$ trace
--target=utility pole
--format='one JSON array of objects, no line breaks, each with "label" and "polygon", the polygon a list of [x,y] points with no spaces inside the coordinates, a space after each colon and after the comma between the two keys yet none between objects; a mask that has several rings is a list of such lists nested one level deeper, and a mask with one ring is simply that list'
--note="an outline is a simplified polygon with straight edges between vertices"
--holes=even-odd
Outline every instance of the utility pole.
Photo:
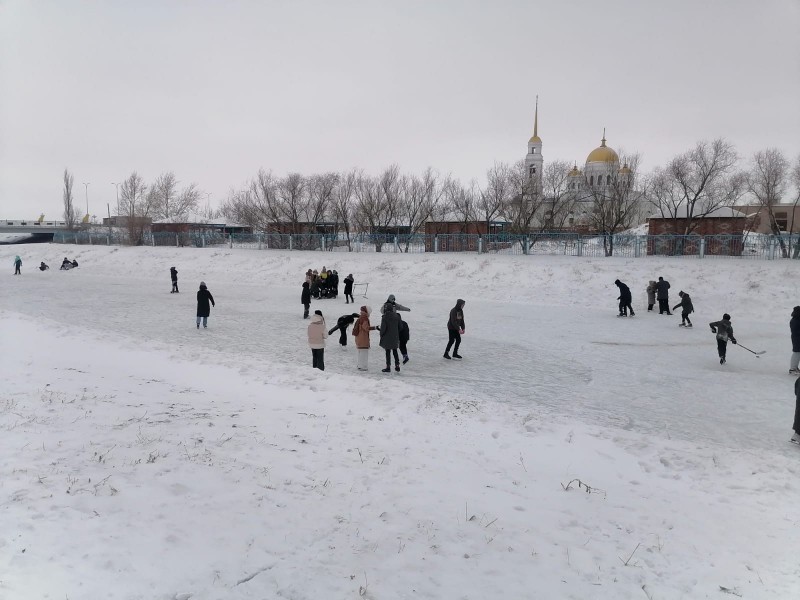
[{"label": "utility pole", "polygon": [[87,224],[88,222],[89,213],[88,194],[88,185],[90,185],[90,182],[84,182],[83,185],[85,186],[86,206]]}]

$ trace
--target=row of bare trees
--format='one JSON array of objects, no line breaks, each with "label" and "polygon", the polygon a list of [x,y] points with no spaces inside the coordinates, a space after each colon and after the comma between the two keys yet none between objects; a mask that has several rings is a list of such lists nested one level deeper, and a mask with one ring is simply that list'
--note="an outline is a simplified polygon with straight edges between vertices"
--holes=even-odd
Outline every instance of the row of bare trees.
[{"label": "row of bare trees", "polygon": [[[702,141],[649,173],[640,173],[641,157],[638,153],[620,153],[620,162],[628,171],[598,185],[575,175],[568,161],[551,161],[532,179],[523,161],[493,164],[487,171],[482,183],[473,180],[466,184],[429,168],[420,174],[406,174],[393,164],[374,176],[357,169],[341,173],[277,175],[263,169],[239,191],[231,191],[216,214],[256,230],[295,234],[335,230],[341,243],[348,243],[354,233],[420,233],[430,222],[434,233],[452,232],[452,222],[464,233],[476,232],[476,223],[485,223],[484,231],[492,231],[492,222],[503,221],[509,233],[532,233],[581,229],[604,235],[612,245],[613,235],[643,222],[647,215],[656,214],[679,221],[683,235],[695,232],[704,219],[718,209],[744,203],[763,205],[773,233],[781,233],[774,207],[800,202],[800,156],[792,162],[776,148],[758,151],[743,169],[734,146],[724,139]],[[182,188],[173,172],[164,173],[148,185],[135,170],[121,185],[117,213],[133,225],[145,217],[155,220],[183,217],[198,210],[200,192],[194,183]],[[68,225],[78,221],[72,195],[72,174],[64,170],[64,216]],[[791,222],[788,231],[798,231],[800,223]]]}]

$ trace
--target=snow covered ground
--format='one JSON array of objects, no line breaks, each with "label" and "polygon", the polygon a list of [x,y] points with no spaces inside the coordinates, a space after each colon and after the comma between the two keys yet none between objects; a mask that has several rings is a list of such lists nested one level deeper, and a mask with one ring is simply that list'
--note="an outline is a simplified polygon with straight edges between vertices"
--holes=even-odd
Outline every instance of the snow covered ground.
[{"label": "snow covered ground", "polygon": [[[788,443],[794,407],[789,361],[788,313],[800,302],[800,262],[711,259],[619,259],[525,256],[335,254],[221,249],[119,248],[34,244],[0,248],[0,262],[9,268],[0,291],[0,598],[18,599],[419,598],[724,598],[793,598],[799,595],[800,449]],[[329,340],[325,373],[312,370],[299,297],[303,272],[324,265],[370,283],[367,301],[376,311],[389,292],[410,308],[411,360],[399,374],[384,375],[376,335],[367,375],[355,371],[355,349]],[[681,288],[693,295],[695,329],[677,328],[678,318],[646,313],[644,287],[659,275],[672,282],[673,305]],[[707,323],[731,312],[736,336],[747,347],[768,352],[760,358],[731,346],[728,365],[720,366]],[[466,299],[463,362],[443,360],[446,315],[458,297]],[[216,299],[207,330],[194,329],[194,292],[203,279]],[[617,276],[634,290],[635,319],[616,319]],[[341,299],[315,301],[330,325],[352,309]],[[41,259],[56,267],[65,254],[82,265],[69,272],[33,270]],[[178,267],[181,294],[169,294],[169,266]],[[13,255],[23,256],[23,276],[11,276]]]}]

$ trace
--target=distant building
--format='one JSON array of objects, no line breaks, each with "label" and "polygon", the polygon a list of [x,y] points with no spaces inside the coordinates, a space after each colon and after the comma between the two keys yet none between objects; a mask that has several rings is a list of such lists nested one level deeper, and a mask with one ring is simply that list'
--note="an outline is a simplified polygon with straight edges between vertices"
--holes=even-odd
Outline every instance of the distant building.
[{"label": "distant building", "polygon": [[187,215],[189,216],[173,217],[157,221],[152,223],[151,227],[152,233],[162,233],[166,232],[177,233],[197,233],[220,234],[253,233],[252,227],[247,226],[234,223],[229,223],[223,220],[209,219],[195,215]]},{"label": "distant building", "polygon": [[[790,204],[776,204],[772,206],[772,211],[775,218],[775,223],[781,232],[787,232],[796,233],[800,232],[800,205]],[[762,205],[746,205],[742,206],[736,206],[737,210],[745,214],[748,220],[747,225],[747,229],[755,233],[769,234],[773,233],[767,208]]]},{"label": "distant building", "polygon": [[730,208],[717,208],[701,218],[692,219],[694,227],[690,236],[676,239],[659,239],[653,236],[683,236],[689,222],[687,215],[688,209],[684,206],[678,208],[674,216],[651,216],[648,220],[648,255],[693,255],[699,253],[700,239],[705,236],[725,236],[724,238],[708,240],[705,246],[705,253],[711,255],[725,255],[740,256],[743,248],[743,234],[747,221],[746,214]]},{"label": "distant building", "polygon": [[120,215],[101,219],[104,227],[117,227],[126,228],[132,225],[136,227],[147,229],[151,226],[153,220],[149,217],[132,217]]}]

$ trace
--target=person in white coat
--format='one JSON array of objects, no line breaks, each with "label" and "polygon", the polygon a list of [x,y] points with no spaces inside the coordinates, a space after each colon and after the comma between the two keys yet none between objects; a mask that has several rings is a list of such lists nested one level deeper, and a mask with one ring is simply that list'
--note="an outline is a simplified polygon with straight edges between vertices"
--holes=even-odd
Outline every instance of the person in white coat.
[{"label": "person in white coat", "polygon": [[325,341],[328,336],[327,328],[321,310],[316,310],[308,327],[308,342],[312,352],[312,367],[324,371],[324,357]]}]

